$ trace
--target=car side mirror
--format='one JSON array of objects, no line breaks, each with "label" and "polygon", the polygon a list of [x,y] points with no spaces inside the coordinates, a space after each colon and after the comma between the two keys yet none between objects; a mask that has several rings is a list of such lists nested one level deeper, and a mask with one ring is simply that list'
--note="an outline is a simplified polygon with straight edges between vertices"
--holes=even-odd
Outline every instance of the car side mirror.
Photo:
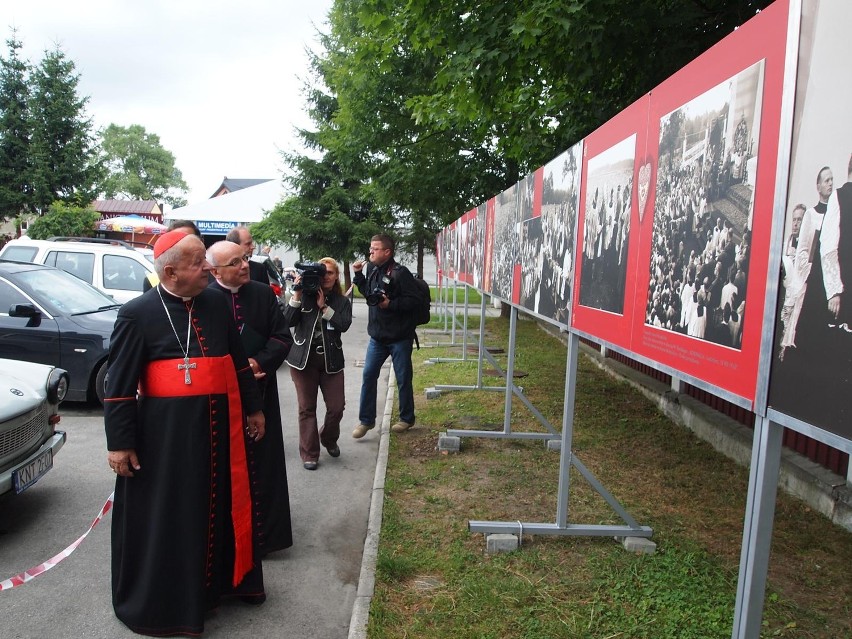
[{"label": "car side mirror", "polygon": [[40,315],[40,312],[33,304],[27,303],[25,304],[14,304],[10,307],[9,316],[14,317],[35,317]]},{"label": "car side mirror", "polygon": [[42,318],[41,312],[32,304],[27,303],[25,304],[15,304],[10,307],[9,316],[12,317],[24,317],[28,318],[27,327],[36,327],[40,326]]}]

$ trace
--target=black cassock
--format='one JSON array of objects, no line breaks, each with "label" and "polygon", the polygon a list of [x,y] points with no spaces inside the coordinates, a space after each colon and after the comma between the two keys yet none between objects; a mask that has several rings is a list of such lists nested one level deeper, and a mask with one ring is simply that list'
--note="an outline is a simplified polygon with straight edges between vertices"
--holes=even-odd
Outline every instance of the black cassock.
[{"label": "black cassock", "polygon": [[247,356],[255,359],[267,376],[257,381],[264,400],[263,407],[266,423],[266,433],[263,439],[249,446],[247,453],[251,478],[252,499],[254,506],[255,539],[261,556],[292,546],[292,536],[288,486],[276,371],[283,363],[292,345],[293,340],[275,295],[269,285],[251,281],[241,287],[235,293],[215,281],[208,287],[219,291],[224,295],[241,336]]},{"label": "black cassock", "polygon": [[188,350],[189,358],[232,356],[245,414],[262,409],[262,401],[224,296],[207,289],[189,302],[173,296],[158,286],[124,305],[119,311],[112,338],[104,414],[108,450],[136,449],[141,467],[132,478],[117,477],[112,522],[112,582],[113,604],[117,617],[135,632],[160,636],[202,633],[205,612],[216,606],[221,596],[239,595],[258,602],[264,598],[262,569],[259,559],[237,587],[233,586],[235,546],[231,507],[231,453],[228,394],[185,396],[185,372],[175,370],[173,396],[137,396],[137,386],[149,361],[183,359],[186,346],[190,304],[193,321]]}]

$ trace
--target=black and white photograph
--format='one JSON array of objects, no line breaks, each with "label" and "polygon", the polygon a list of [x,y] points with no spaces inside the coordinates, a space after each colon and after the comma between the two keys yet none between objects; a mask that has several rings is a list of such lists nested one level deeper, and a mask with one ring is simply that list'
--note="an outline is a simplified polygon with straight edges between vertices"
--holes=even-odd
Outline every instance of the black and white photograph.
[{"label": "black and white photograph", "polygon": [[469,275],[468,282],[475,288],[480,290],[483,289],[484,253],[485,239],[486,211],[486,203],[481,203],[475,210],[475,215],[471,217],[470,228],[468,234],[468,261]]},{"label": "black and white photograph", "polygon": [[457,220],[450,225],[447,240],[450,257],[451,272],[453,279],[458,280],[460,271],[459,231],[460,224],[460,220]]},{"label": "black and white photograph", "polygon": [[568,326],[574,270],[575,231],[580,190],[581,142],[555,158],[544,167],[543,178],[542,207],[540,219],[542,240],[541,249],[541,274],[537,305],[533,310],[540,316],[552,319],[558,323]]},{"label": "black and white photograph", "polygon": [[847,5],[839,2],[804,2],[800,53],[787,206],[782,244],[772,249],[782,251],[775,335],[769,390],[769,407],[852,441],[852,292],[852,230],[852,130],[852,120],[849,116],[852,92],[848,82],[840,82],[837,70],[845,68],[852,54]]},{"label": "black and white photograph", "polygon": [[763,87],[764,62],[760,60],[660,119],[660,128],[648,294],[645,306],[645,324],[739,350],[742,346],[743,320],[747,299],[754,191],[757,168]]},{"label": "black and white photograph", "polygon": [[521,274],[519,304],[532,312],[537,312],[540,299],[540,286],[543,270],[542,230],[541,217],[536,217],[522,221],[521,234],[520,258]]},{"label": "black and white photograph", "polygon": [[534,208],[535,174],[534,172],[527,175],[517,183],[518,211],[518,219],[523,222],[530,220],[534,217],[535,213]]},{"label": "black and white photograph", "polygon": [[447,226],[445,230],[443,243],[445,259],[445,275],[451,279],[455,279],[456,241],[454,224],[453,224]]},{"label": "black and white photograph", "polygon": [[518,185],[514,184],[496,197],[495,205],[491,289],[492,294],[505,302],[512,302],[513,277],[515,265],[518,264],[520,240],[518,213],[517,190]]},{"label": "black and white photograph", "polygon": [[636,138],[634,134],[589,160],[587,166],[582,263],[579,301],[580,305],[619,314],[623,313],[629,239],[633,181],[636,147]]},{"label": "black and white photograph", "polygon": [[458,277],[461,282],[468,282],[468,256],[469,252],[468,237],[470,222],[468,215],[464,214],[457,222],[458,228],[458,242],[459,264]]}]

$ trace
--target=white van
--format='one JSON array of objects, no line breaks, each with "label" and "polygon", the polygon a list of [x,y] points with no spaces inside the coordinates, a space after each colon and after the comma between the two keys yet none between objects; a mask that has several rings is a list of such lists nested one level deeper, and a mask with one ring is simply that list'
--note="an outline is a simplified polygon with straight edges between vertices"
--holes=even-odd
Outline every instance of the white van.
[{"label": "white van", "polygon": [[121,304],[143,293],[143,282],[148,274],[154,272],[153,251],[149,248],[137,248],[124,241],[96,238],[53,237],[48,240],[35,240],[24,237],[7,242],[0,252],[0,259],[49,265],[66,271],[91,284]]}]

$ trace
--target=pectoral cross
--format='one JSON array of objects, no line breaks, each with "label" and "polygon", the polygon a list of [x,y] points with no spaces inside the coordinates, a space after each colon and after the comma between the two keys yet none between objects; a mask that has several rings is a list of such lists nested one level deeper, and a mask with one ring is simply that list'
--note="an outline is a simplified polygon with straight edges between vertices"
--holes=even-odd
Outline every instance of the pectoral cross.
[{"label": "pectoral cross", "polygon": [[189,363],[189,357],[185,355],[184,359],[184,363],[177,366],[178,370],[184,370],[185,374],[184,383],[188,385],[192,383],[190,375],[190,369],[194,369],[198,367],[196,363]]}]

